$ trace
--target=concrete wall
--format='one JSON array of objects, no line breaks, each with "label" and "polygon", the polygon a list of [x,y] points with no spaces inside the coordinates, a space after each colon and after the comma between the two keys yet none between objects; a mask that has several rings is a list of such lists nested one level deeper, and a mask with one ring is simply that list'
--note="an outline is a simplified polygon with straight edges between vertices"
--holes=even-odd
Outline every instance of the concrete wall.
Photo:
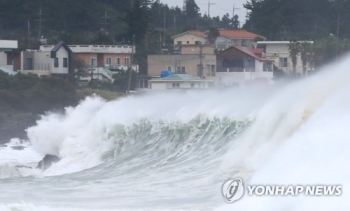
[{"label": "concrete wall", "polygon": [[[151,79],[150,84],[150,89],[154,90],[158,90],[177,89],[208,89],[209,87],[209,82],[207,81],[152,81]],[[179,87],[173,87],[174,82],[179,84]]]},{"label": "concrete wall", "polygon": [[[33,70],[46,70],[50,72],[52,71],[53,64],[51,64],[51,60],[54,60],[50,58],[50,53],[48,52],[35,52],[33,55]],[[62,61],[61,64],[62,66]]]},{"label": "concrete wall", "polygon": [[255,71],[253,72],[228,72],[230,71],[224,72],[217,72],[216,78],[216,82],[217,86],[222,87],[242,87],[246,85],[248,83],[258,79],[264,79],[267,81],[271,81],[273,77],[273,72],[267,72],[263,71],[263,68],[264,62],[257,60],[255,60]]},{"label": "concrete wall", "polygon": [[206,45],[202,45],[202,47],[199,45],[190,45],[186,46],[186,45],[181,47],[181,54],[194,54],[199,55],[202,50],[202,54],[213,55],[215,54],[215,47],[213,46]]},{"label": "concrete wall", "polygon": [[[199,73],[198,68],[200,61],[199,55],[148,55],[148,75],[159,77],[162,70],[168,70],[170,67],[172,72],[175,72],[175,66],[180,67],[185,67],[186,73],[191,75],[198,76]],[[215,77],[216,67],[216,55],[204,55],[202,61],[204,69],[203,68],[204,75],[206,79],[211,79]],[[214,70],[211,74],[207,68],[209,64],[210,68],[214,64]]]},{"label": "concrete wall", "polygon": [[207,39],[202,37],[198,36],[188,33],[181,36],[177,36],[179,37],[174,38],[174,45],[177,45],[178,41],[181,41],[182,43],[182,45],[195,44],[196,44],[196,41],[199,41],[204,44],[205,43],[207,42]]},{"label": "concrete wall", "polygon": [[7,65],[7,54],[3,52],[0,52],[0,65]]}]

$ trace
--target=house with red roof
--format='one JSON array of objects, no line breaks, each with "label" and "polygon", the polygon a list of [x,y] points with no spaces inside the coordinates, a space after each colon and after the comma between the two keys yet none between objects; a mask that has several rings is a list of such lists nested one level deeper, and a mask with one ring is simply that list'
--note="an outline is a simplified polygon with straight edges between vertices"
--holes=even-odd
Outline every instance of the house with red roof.
[{"label": "house with red roof", "polygon": [[190,30],[185,32],[172,36],[174,37],[170,37],[173,39],[174,47],[177,48],[181,47],[183,45],[189,45],[208,44],[207,38],[207,34],[198,30]]},{"label": "house with red roof", "polygon": [[239,46],[251,48],[255,48],[257,40],[266,40],[266,38],[260,35],[255,34],[245,30],[244,30],[243,30],[221,29],[223,30],[219,30],[220,35],[216,40],[215,44],[217,49],[222,50],[226,49],[232,46]]},{"label": "house with red roof", "polygon": [[217,57],[217,64],[216,83],[218,87],[240,87],[251,84],[267,84],[272,83],[273,75],[273,60],[263,57],[263,49],[251,49],[246,47],[236,46],[232,46],[227,49],[220,52]]}]

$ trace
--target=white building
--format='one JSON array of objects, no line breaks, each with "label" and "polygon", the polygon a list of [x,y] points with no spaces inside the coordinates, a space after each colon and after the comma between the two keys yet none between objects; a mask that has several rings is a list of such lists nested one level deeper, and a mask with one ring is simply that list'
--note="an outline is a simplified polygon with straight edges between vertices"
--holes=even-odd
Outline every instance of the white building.
[{"label": "white building", "polygon": [[30,50],[25,51],[21,53],[22,62],[21,71],[23,73],[31,73],[36,74],[40,76],[48,76],[52,75],[61,76],[66,76],[69,74],[73,74],[72,63],[72,52],[70,48],[62,41],[61,41],[52,48],[44,51]]},{"label": "white building", "polygon": [[243,47],[231,47],[219,53],[217,64],[218,66],[216,77],[216,83],[218,87],[242,87],[247,85],[256,84],[262,84],[260,83],[268,84],[272,83],[273,75],[273,60],[262,57],[262,49],[251,49]]},{"label": "white building", "polygon": [[203,90],[208,89],[213,87],[214,83],[214,81],[208,80],[204,80],[198,77],[186,74],[173,74],[171,75],[166,77],[160,78],[154,78],[149,81],[150,83],[150,87],[148,87],[152,90]]},{"label": "white building", "polygon": [[[293,72],[293,66],[291,58],[289,52],[289,47],[290,41],[259,41],[257,44],[259,48],[264,48],[265,53],[266,57],[274,61],[275,66],[286,73],[289,74]],[[303,74],[303,70],[302,61],[299,53],[297,57],[296,72],[299,76]],[[307,72],[315,70],[314,69],[313,64],[309,61],[306,66],[306,68]],[[304,41],[302,42],[307,42],[313,45],[313,41]]]},{"label": "white building", "polygon": [[19,55],[20,54],[18,50],[18,41],[14,40],[0,40],[0,70],[12,75],[16,74],[16,70],[18,69],[19,63],[20,62]]}]

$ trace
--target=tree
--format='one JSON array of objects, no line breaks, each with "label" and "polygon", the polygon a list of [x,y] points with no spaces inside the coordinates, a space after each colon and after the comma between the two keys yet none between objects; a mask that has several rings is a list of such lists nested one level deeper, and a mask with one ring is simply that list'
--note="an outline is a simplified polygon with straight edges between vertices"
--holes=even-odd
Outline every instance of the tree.
[{"label": "tree", "polygon": [[211,27],[213,28],[210,28],[208,35],[208,39],[210,44],[214,44],[216,39],[216,38],[220,36],[219,30],[215,27]]},{"label": "tree", "polygon": [[186,10],[185,10],[187,18],[189,19],[187,20],[192,20],[197,18],[200,17],[200,12],[199,12],[200,10],[198,6],[195,1],[196,0],[187,0],[186,5]]},{"label": "tree", "polygon": [[240,27],[239,17],[240,16],[236,15],[231,19],[231,25],[233,29],[239,29]]},{"label": "tree", "polygon": [[229,29],[230,27],[231,19],[230,21],[229,15],[227,12],[222,18],[221,20],[222,24],[225,29]]},{"label": "tree", "polygon": [[300,44],[301,43],[296,41],[292,41],[288,44],[289,56],[291,58],[293,67],[293,74],[297,73],[296,72],[297,58],[297,56],[299,56],[301,49]]}]

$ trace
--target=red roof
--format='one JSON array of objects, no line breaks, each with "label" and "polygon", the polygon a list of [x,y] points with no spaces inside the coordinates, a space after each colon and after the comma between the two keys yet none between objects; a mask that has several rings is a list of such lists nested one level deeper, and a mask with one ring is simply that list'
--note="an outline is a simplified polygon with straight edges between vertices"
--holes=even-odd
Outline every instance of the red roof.
[{"label": "red roof", "polygon": [[175,35],[172,37],[170,38],[173,38],[184,35],[185,34],[189,33],[200,37],[207,38],[207,34],[205,34],[205,33],[198,30],[191,30],[184,32],[180,34]]},{"label": "red roof", "polygon": [[259,51],[261,50],[256,50],[249,48],[245,47],[231,46],[231,47],[223,51],[223,52],[228,50],[232,48],[234,48],[248,55],[249,56],[250,56],[260,61],[271,62],[275,61],[264,57],[259,56],[255,54],[254,55],[254,51]]},{"label": "red roof", "polygon": [[264,53],[264,49],[262,48],[254,48],[256,49],[251,49],[252,52],[256,55],[260,57],[262,57],[263,53]]},{"label": "red roof", "polygon": [[219,30],[220,35],[223,36],[228,37],[233,39],[235,38],[252,39],[256,39],[254,38],[259,37],[261,38],[266,39],[265,37],[249,32],[245,30]]}]

